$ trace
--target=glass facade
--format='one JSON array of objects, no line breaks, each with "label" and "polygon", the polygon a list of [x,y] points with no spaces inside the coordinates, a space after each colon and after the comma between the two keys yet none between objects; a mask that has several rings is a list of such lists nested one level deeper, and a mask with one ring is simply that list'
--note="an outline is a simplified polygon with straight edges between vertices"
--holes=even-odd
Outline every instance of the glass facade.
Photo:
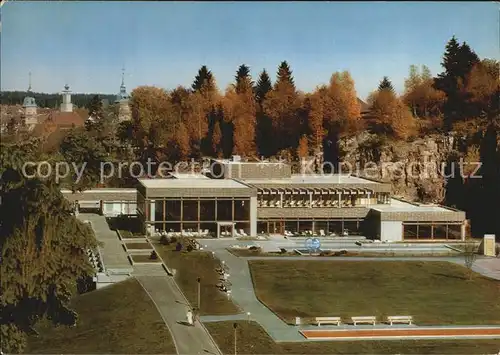
[{"label": "glass facade", "polygon": [[403,238],[406,240],[461,240],[461,223],[454,223],[424,222],[403,222]]},{"label": "glass facade", "polygon": [[217,231],[217,222],[226,222],[235,223],[235,229],[238,233],[241,231],[249,235],[250,231],[250,198],[237,198],[233,199],[221,198],[184,198],[178,199],[164,198],[160,199],[143,200],[142,204],[144,221],[154,225],[155,229],[159,231],[163,230],[175,232],[180,232],[184,231],[195,232],[207,230],[210,234],[215,235]]},{"label": "glass facade", "polygon": [[345,231],[350,235],[359,235],[362,231],[362,225],[363,219],[345,219],[310,219],[306,220],[298,219],[289,219],[275,220],[271,219],[267,220],[259,220],[257,223],[257,233],[262,234],[284,233],[305,234],[311,232],[314,234],[320,235],[324,232],[326,236],[334,233],[341,236]]}]

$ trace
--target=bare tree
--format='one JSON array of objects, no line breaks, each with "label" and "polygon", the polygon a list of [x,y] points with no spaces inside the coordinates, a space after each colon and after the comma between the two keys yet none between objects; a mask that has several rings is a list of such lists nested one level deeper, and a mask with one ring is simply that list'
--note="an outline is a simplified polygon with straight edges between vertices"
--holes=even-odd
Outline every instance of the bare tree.
[{"label": "bare tree", "polygon": [[472,268],[477,257],[478,248],[475,242],[472,238],[467,238],[464,242],[463,252],[464,258],[465,266],[468,270],[468,280],[472,280],[473,276],[473,272]]}]

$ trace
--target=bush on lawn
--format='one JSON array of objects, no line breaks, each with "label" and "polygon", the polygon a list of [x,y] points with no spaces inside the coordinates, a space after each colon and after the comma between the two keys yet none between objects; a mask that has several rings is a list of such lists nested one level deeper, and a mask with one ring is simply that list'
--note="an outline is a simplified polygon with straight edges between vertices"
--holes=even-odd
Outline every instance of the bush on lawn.
[{"label": "bush on lawn", "polygon": [[170,243],[170,241],[168,237],[164,235],[160,238],[160,243],[163,245],[169,245]]},{"label": "bush on lawn", "polygon": [[154,260],[158,259],[158,255],[157,255],[156,251],[152,251],[150,255],[150,259],[153,260]]},{"label": "bush on lawn", "polygon": [[186,249],[188,252],[192,252],[194,249],[192,245],[188,245]]},{"label": "bush on lawn", "polygon": [[250,246],[248,250],[255,252],[257,252],[261,250],[261,248],[257,246]]},{"label": "bush on lawn", "polygon": [[177,238],[175,237],[171,237],[170,242],[172,243],[176,243],[177,242]]},{"label": "bush on lawn", "polygon": [[179,242],[177,242],[176,247],[176,251],[179,252],[181,251],[183,247],[181,243]]}]

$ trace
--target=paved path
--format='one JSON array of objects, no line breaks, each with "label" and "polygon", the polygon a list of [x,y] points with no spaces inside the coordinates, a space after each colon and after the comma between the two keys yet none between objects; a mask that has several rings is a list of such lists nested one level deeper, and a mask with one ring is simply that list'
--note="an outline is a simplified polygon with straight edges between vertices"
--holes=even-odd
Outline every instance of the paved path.
[{"label": "paved path", "polygon": [[77,218],[83,221],[90,221],[96,238],[101,243],[100,251],[106,273],[111,274],[127,274],[133,271],[133,269],[127,257],[127,254],[123,248],[122,244],[116,232],[110,229],[105,217],[96,214],[80,213]]},{"label": "paved path", "polygon": [[[213,252],[218,259],[225,262],[229,269],[230,279],[232,285],[231,294],[233,301],[245,311],[251,313],[250,317],[252,321],[257,321],[270,336],[277,342],[299,342],[307,340],[299,333],[299,329],[313,329],[309,326],[297,327],[284,322],[258,300],[255,294],[248,264],[248,260],[311,260],[309,256],[271,257],[237,257],[226,250],[228,243],[220,241],[212,241],[200,240],[200,243],[205,246],[206,251]],[[464,265],[464,258],[450,257],[388,257],[384,258],[378,257],[350,257],[343,259],[332,259],[332,257],[314,257],[312,260],[330,261],[377,261],[381,262],[386,261],[444,261]],[[475,265],[473,270],[486,276],[496,278],[500,280],[500,275],[496,275],[489,269],[485,269],[483,266]],[[212,322],[228,320],[226,316],[207,316],[202,320]],[[237,315],[229,320],[246,318],[246,314],[241,315]]]},{"label": "paved path", "polygon": [[220,351],[204,326],[200,322],[196,322],[194,326],[189,326],[183,323],[186,321],[187,301],[175,282],[173,278],[164,273],[164,276],[136,276],[137,279],[152,299],[169,329],[174,341],[178,354],[182,355],[187,354],[210,354],[221,355]]}]

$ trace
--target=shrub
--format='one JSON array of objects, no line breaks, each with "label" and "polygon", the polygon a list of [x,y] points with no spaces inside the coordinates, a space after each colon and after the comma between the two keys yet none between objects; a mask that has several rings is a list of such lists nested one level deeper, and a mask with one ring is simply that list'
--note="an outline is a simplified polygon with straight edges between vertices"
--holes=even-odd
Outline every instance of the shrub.
[{"label": "shrub", "polygon": [[176,251],[178,251],[178,252],[182,250],[183,247],[181,243],[179,242],[177,242],[176,247]]},{"label": "shrub", "polygon": [[152,251],[150,255],[150,259],[152,260],[156,260],[158,257],[157,253],[155,252],[157,251]]},{"label": "shrub", "polygon": [[260,247],[256,246],[252,246],[247,250],[254,251],[260,251]]},{"label": "shrub", "polygon": [[192,252],[194,249],[192,245],[188,245],[186,249],[188,252]]},{"label": "shrub", "polygon": [[170,243],[176,243],[177,242],[177,238],[175,237],[171,237],[170,241],[172,242]]}]

